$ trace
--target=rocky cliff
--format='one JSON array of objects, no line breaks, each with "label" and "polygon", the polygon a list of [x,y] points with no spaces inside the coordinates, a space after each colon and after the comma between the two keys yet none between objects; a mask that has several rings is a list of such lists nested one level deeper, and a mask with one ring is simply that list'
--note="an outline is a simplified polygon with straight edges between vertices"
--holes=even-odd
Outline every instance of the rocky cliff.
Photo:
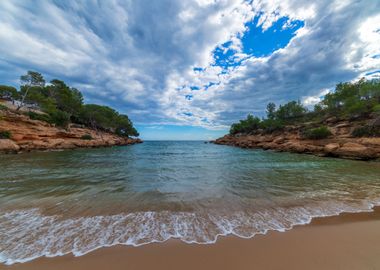
[{"label": "rocky cliff", "polygon": [[22,151],[41,150],[68,149],[83,147],[95,147],[133,144],[143,142],[139,139],[136,139],[120,137],[114,134],[102,131],[98,131],[76,125],[70,125],[67,129],[59,128],[45,122],[36,120],[31,120],[28,116],[8,110],[2,110],[0,117],[0,131],[6,131],[10,133],[10,139],[0,139],[0,152],[13,153]]},{"label": "rocky cliff", "polygon": [[351,135],[353,130],[359,126],[370,122],[378,124],[379,119],[371,119],[367,121],[352,121],[332,119],[325,122],[332,134],[330,137],[320,140],[314,140],[304,139],[302,135],[303,125],[286,126],[280,133],[279,131],[271,134],[267,134],[260,132],[254,135],[240,134],[234,136],[228,135],[211,142],[217,144],[228,145],[246,148],[260,148],[266,150],[284,151],[289,152],[312,154],[320,156],[328,156],[351,159],[367,160],[380,158],[380,137],[368,137],[356,138]]}]

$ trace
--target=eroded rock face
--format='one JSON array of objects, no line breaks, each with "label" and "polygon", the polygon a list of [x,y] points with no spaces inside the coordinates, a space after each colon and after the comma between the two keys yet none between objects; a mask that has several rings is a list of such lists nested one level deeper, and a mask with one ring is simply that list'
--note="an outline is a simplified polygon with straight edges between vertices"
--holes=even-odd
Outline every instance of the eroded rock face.
[{"label": "eroded rock face", "polygon": [[[0,152],[4,152],[8,153],[13,152],[37,150],[70,149],[81,147],[95,147],[119,145],[127,145],[143,142],[139,139],[136,139],[120,137],[114,134],[101,131],[97,131],[90,129],[76,126],[69,127],[67,130],[59,128],[42,121],[32,120],[27,116],[18,114],[8,111],[3,113],[0,123],[0,130],[5,130],[10,131],[12,135],[10,139],[0,139]],[[85,135],[90,135],[93,140],[86,140],[81,138]]]},{"label": "eroded rock face", "polygon": [[324,152],[328,153],[326,154],[331,154],[335,153],[335,151],[339,149],[340,145],[337,143],[331,143],[327,144],[324,148]]},{"label": "eroded rock face", "polygon": [[376,137],[368,138],[355,138],[351,136],[351,132],[355,127],[355,123],[344,121],[339,122],[336,118],[330,118],[328,122],[330,130],[334,132],[331,138],[320,140],[308,140],[302,139],[299,135],[299,128],[292,126],[292,128],[285,128],[284,131],[278,134],[271,134],[267,135],[263,134],[254,135],[241,135],[237,137],[228,135],[211,142],[218,144],[228,145],[249,148],[260,148],[266,150],[284,151],[289,152],[313,154],[320,156],[329,156],[342,158],[367,160],[380,158],[380,138]]},{"label": "eroded rock face", "polygon": [[341,145],[343,146],[339,148],[335,151],[340,157],[344,157],[356,159],[372,159],[370,158],[376,155],[376,154],[373,149],[362,144],[352,142],[348,142]]},{"label": "eroded rock face", "polygon": [[0,152],[13,153],[18,152],[20,149],[20,147],[13,141],[9,139],[0,139]]}]

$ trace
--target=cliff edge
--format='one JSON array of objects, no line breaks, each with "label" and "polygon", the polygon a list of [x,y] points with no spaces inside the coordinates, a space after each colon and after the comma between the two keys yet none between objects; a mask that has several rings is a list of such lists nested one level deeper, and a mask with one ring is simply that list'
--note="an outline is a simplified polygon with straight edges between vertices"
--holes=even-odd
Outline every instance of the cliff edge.
[{"label": "cliff edge", "polygon": [[103,131],[91,129],[80,125],[70,124],[66,129],[57,127],[44,121],[34,120],[23,114],[8,110],[2,110],[0,117],[0,131],[7,132],[9,138],[0,138],[0,152],[7,153],[15,153],[23,151],[40,150],[70,149],[84,147],[96,147],[120,145],[126,145],[142,143],[141,139],[136,139],[125,137],[121,137],[114,134]]},{"label": "cliff edge", "polygon": [[286,126],[283,130],[269,134],[260,131],[255,134],[244,134],[228,135],[211,142],[217,144],[235,146],[245,148],[260,148],[268,151],[268,149],[282,152],[290,152],[310,154],[321,156],[327,156],[351,159],[367,160],[380,158],[380,137],[353,137],[353,131],[364,124],[369,125],[380,127],[380,118],[367,120],[363,124],[363,121],[358,121],[340,120],[333,118],[329,118],[324,123],[331,132],[330,137],[323,139],[305,139],[302,135],[306,125],[298,125]]}]

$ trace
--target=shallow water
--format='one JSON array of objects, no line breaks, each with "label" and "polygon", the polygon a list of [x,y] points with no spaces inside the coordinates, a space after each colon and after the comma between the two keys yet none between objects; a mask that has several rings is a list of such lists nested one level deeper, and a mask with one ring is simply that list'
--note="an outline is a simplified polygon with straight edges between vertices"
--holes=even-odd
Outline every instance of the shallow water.
[{"label": "shallow water", "polygon": [[19,155],[0,155],[0,262],[8,264],[27,261],[42,256],[57,256],[69,253],[81,255],[100,247],[119,244],[136,245],[165,241],[170,238],[178,238],[189,243],[214,243],[219,235],[233,234],[242,237],[250,237],[272,230],[284,231],[295,225],[309,223],[312,217],[334,215],[343,212],[367,211],[380,202],[380,162],[362,162],[266,151],[242,149],[199,142],[146,142],[142,144],[132,146],[96,149],[81,149],[73,151],[24,153]]}]

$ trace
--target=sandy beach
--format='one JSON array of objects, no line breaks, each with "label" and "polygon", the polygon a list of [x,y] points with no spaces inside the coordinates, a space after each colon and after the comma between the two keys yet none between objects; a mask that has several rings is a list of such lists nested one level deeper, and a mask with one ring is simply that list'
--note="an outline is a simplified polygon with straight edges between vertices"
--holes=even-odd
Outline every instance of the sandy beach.
[{"label": "sandy beach", "polygon": [[186,244],[174,239],[165,243],[153,244],[137,247],[118,246],[100,249],[81,257],[65,256],[53,258],[42,258],[26,263],[9,266],[1,265],[0,269],[14,270],[49,269],[90,269],[94,270],[101,269],[236,269],[343,269],[380,269],[380,208],[376,208],[374,212],[366,213],[348,214],[332,217],[314,219],[310,225],[298,226],[288,232],[271,232],[266,235],[258,235],[251,239],[243,239],[235,237],[221,237],[216,244],[208,245]]}]

